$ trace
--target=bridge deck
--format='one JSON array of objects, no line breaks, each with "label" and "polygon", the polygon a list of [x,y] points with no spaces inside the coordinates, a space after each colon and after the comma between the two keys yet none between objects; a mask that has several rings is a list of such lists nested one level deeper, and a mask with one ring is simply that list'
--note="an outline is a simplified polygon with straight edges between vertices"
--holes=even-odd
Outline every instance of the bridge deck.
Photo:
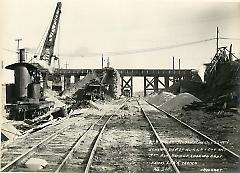
[{"label": "bridge deck", "polygon": [[[192,69],[185,69],[177,70],[169,69],[117,69],[121,76],[154,76],[165,77],[170,76],[168,77],[177,76],[190,76],[194,73],[196,73],[196,70]],[[56,69],[55,74],[64,75],[79,75],[84,76],[89,73],[93,71],[99,71],[103,69]]]}]

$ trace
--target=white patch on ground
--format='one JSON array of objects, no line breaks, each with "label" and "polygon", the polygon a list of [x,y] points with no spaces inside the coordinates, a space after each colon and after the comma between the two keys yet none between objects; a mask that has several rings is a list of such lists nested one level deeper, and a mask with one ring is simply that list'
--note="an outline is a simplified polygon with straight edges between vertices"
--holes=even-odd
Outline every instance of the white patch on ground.
[{"label": "white patch on ground", "polygon": [[[119,141],[120,141],[125,144],[129,146],[139,146],[144,144],[145,143],[144,140],[140,140],[146,136],[149,136],[149,134],[147,131],[131,130],[132,131],[117,130],[113,129],[115,130],[111,130],[105,131],[103,135],[101,144],[103,148],[106,147],[112,146],[116,146],[119,145]],[[150,139],[146,139],[147,141]]]}]

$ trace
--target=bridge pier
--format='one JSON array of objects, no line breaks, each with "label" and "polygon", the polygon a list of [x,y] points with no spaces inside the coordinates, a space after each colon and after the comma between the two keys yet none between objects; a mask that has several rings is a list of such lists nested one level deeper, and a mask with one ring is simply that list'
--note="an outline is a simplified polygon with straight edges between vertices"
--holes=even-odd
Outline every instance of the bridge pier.
[{"label": "bridge pier", "polygon": [[65,86],[64,81],[64,75],[61,75],[61,90],[62,92],[65,88],[63,87]]},{"label": "bridge pier", "polygon": [[78,75],[74,75],[74,83],[78,82],[79,80],[80,82],[80,77],[82,76]]},{"label": "bridge pier", "polygon": [[71,75],[64,75],[64,89],[65,89],[70,86],[71,79]]},{"label": "bridge pier", "polygon": [[167,89],[169,88],[169,77],[164,77],[164,82],[166,90]]},{"label": "bridge pier", "polygon": [[126,92],[127,91],[131,92],[129,94],[130,97],[134,96],[133,95],[133,77],[132,76],[130,77],[126,80],[125,81],[126,76],[121,76],[121,84],[122,92],[123,96]]},{"label": "bridge pier", "polygon": [[159,89],[159,84],[161,84],[165,89],[166,87],[166,81],[168,81],[167,86],[168,88],[169,86],[169,79],[165,79],[165,83],[162,82],[159,78],[159,76],[150,77],[144,76],[144,96],[148,95],[147,94],[147,91],[152,91],[156,93],[158,92],[160,88]]}]

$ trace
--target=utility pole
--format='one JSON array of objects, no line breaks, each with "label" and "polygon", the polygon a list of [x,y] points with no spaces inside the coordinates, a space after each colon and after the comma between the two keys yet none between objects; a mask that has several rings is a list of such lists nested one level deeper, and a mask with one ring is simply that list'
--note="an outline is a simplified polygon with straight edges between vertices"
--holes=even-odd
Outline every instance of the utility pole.
[{"label": "utility pole", "polygon": [[173,57],[173,83],[175,83],[175,73],[174,60],[174,55]]},{"label": "utility pole", "polygon": [[219,44],[219,30],[217,26],[217,34],[216,32],[217,36],[217,43],[216,44],[217,48],[217,52],[218,52]]},{"label": "utility pole", "polygon": [[232,61],[233,60],[232,55],[232,43],[230,46],[229,57],[229,61]]},{"label": "utility pole", "polygon": [[20,46],[20,41],[22,41],[22,39],[15,39],[16,42],[17,40],[17,50],[19,50]]},{"label": "utility pole", "polygon": [[66,69],[67,69],[69,64],[67,62],[64,64]]},{"label": "utility pole", "polygon": [[22,41],[22,39],[20,38],[14,40],[17,41],[17,56],[18,54],[17,59],[18,57],[17,62],[19,62],[19,53],[20,45],[20,41]]},{"label": "utility pole", "polygon": [[[178,61],[179,69],[179,75],[180,73],[180,68],[181,62],[180,57]],[[180,78],[179,76],[179,84],[180,82],[181,76]]]},{"label": "utility pole", "polygon": [[179,71],[180,71],[181,59],[179,57],[179,64],[178,62],[179,66]]},{"label": "utility pole", "polygon": [[[180,87],[179,93],[181,90],[181,75],[178,80],[179,82],[179,89]],[[179,75],[180,73],[180,68],[181,64],[181,60],[180,57],[178,62],[179,68]]]},{"label": "utility pole", "polygon": [[102,53],[102,62],[101,60],[102,64],[102,70],[104,65],[104,60],[103,55]]},{"label": "utility pole", "polygon": [[25,52],[26,60],[27,62],[27,52],[28,54],[27,48]]},{"label": "utility pole", "polygon": [[110,65],[110,61],[108,56],[107,63],[107,67],[111,66]]}]

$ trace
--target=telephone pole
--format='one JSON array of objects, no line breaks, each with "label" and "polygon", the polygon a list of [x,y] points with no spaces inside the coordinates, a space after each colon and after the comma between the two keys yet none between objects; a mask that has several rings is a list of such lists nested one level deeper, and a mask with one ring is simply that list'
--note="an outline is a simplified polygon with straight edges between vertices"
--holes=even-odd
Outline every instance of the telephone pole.
[{"label": "telephone pole", "polygon": [[15,39],[16,42],[17,40],[17,50],[19,50],[20,46],[20,41],[22,41],[22,39],[18,38],[20,39]]},{"label": "telephone pole", "polygon": [[181,59],[179,57],[179,63],[178,61],[179,67],[179,71],[180,69],[181,63]]},{"label": "telephone pole", "polygon": [[172,60],[173,62],[173,83],[175,83],[175,72],[174,59],[174,55]]},{"label": "telephone pole", "polygon": [[110,61],[108,56],[107,63],[107,67],[111,66],[110,65]]},{"label": "telephone pole", "polygon": [[219,30],[217,26],[217,34],[216,32],[217,36],[217,43],[216,44],[217,48],[217,52],[218,52],[219,44]]},{"label": "telephone pole", "polygon": [[67,62],[63,65],[65,65],[65,69],[67,69],[69,64]]},{"label": "telephone pole", "polygon": [[104,66],[104,62],[103,53],[102,55],[102,70]]},{"label": "telephone pole", "polygon": [[20,42],[21,41],[23,40],[20,38],[14,40],[17,41],[17,55],[18,53],[17,59],[18,57],[17,62],[19,62],[19,58],[20,60],[19,56]]}]

